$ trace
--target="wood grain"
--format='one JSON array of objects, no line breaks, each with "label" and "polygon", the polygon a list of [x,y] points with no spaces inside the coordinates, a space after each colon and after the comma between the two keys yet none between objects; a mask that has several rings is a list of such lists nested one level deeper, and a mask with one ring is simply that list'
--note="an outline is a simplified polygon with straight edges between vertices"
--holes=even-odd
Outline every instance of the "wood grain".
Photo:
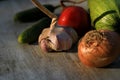
[{"label": "wood grain", "polygon": [[[115,62],[108,66],[104,68],[93,68],[87,67],[82,64],[78,58],[77,53],[77,47],[72,47],[75,48],[67,52],[57,52],[46,54],[42,53],[37,44],[20,44],[17,42],[17,38],[20,32],[24,30],[27,26],[31,25],[33,23],[16,23],[13,21],[13,17],[16,12],[33,7],[33,5],[30,0],[5,0],[0,2],[0,80],[120,80],[119,76],[120,72],[120,59],[116,60]],[[53,3],[57,4],[59,0],[41,0],[42,3],[46,3],[44,2],[47,1],[47,3]]]}]

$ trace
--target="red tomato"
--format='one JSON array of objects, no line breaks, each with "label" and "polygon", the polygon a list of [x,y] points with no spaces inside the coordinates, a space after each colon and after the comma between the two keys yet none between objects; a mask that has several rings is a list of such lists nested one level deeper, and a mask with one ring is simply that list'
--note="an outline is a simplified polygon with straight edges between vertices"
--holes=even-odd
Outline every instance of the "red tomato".
[{"label": "red tomato", "polygon": [[85,11],[82,7],[76,6],[68,6],[67,8],[66,6],[60,15],[58,19],[58,25],[64,27],[70,27],[74,28],[77,32],[79,36],[83,36],[89,29],[90,31],[90,23],[87,11]]}]

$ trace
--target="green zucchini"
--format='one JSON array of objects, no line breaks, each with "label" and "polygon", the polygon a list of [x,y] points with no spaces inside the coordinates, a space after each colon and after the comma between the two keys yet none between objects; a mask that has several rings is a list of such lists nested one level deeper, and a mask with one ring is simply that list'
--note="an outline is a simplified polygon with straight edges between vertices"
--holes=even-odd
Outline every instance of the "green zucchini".
[{"label": "green zucchini", "polygon": [[90,12],[91,22],[92,26],[97,30],[104,29],[115,31],[120,32],[120,9],[119,11],[120,7],[120,1],[118,0],[88,0],[88,7],[90,8]]},{"label": "green zucchini", "polygon": [[19,34],[18,38],[18,42],[21,43],[33,43],[37,41],[39,36],[44,28],[46,28],[50,26],[51,20],[50,18],[46,17],[44,18],[43,18],[38,21],[34,24],[30,26],[21,33]]},{"label": "green zucchini", "polygon": [[[19,12],[14,15],[14,21],[17,22],[33,22],[37,21],[42,18],[45,17],[49,17],[41,11],[36,7],[34,7],[23,11],[21,11]],[[43,5],[49,10],[52,12],[54,12],[55,9],[59,7],[60,6],[55,6],[48,4]]]}]

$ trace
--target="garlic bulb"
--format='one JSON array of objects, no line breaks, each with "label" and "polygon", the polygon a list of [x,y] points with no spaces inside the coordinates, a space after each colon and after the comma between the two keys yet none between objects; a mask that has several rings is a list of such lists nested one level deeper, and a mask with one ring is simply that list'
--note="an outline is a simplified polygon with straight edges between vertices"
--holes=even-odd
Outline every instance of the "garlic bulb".
[{"label": "garlic bulb", "polygon": [[49,44],[48,46],[49,41],[47,37],[49,30],[49,28],[45,28],[42,32],[42,33],[39,37],[38,42],[40,46],[41,50],[45,52],[52,51],[52,50],[49,46]]},{"label": "garlic bulb", "polygon": [[73,43],[76,43],[78,39],[78,36],[75,30],[69,27],[64,27],[65,31],[70,35],[73,41]]},{"label": "garlic bulb", "polygon": [[41,4],[36,0],[32,0],[33,4],[35,4],[36,8],[37,7],[43,12],[51,18],[52,18],[52,22],[51,23],[50,28],[48,28],[44,29],[40,36],[39,37],[38,43],[39,43],[41,50],[47,52],[52,50],[57,51],[61,51],[70,49],[73,44],[74,43],[76,42],[78,37],[77,38],[77,33],[73,30],[69,28],[68,30],[67,28],[65,29],[66,28],[56,26],[57,20],[57,16],[53,13],[51,12],[47,9]]},{"label": "garlic bulb", "polygon": [[42,33],[39,37],[39,40],[38,40],[40,47],[42,50],[42,51],[47,52],[54,50],[54,51],[58,51],[69,50],[75,42],[76,42],[78,37],[77,34],[74,29],[70,28],[56,27],[51,31],[50,32],[50,28],[48,28],[44,29]]}]

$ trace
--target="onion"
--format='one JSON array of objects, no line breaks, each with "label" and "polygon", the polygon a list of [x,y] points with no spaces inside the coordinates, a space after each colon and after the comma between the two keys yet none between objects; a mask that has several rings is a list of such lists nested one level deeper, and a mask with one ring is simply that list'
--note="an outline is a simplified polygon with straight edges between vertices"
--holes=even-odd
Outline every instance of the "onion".
[{"label": "onion", "polygon": [[94,30],[90,30],[92,31],[87,32],[85,35],[80,41],[78,45],[78,55],[82,63],[88,66],[95,67],[104,67],[110,64],[114,61],[119,57],[120,49],[120,37],[116,32],[108,30],[98,30],[100,31]]}]

